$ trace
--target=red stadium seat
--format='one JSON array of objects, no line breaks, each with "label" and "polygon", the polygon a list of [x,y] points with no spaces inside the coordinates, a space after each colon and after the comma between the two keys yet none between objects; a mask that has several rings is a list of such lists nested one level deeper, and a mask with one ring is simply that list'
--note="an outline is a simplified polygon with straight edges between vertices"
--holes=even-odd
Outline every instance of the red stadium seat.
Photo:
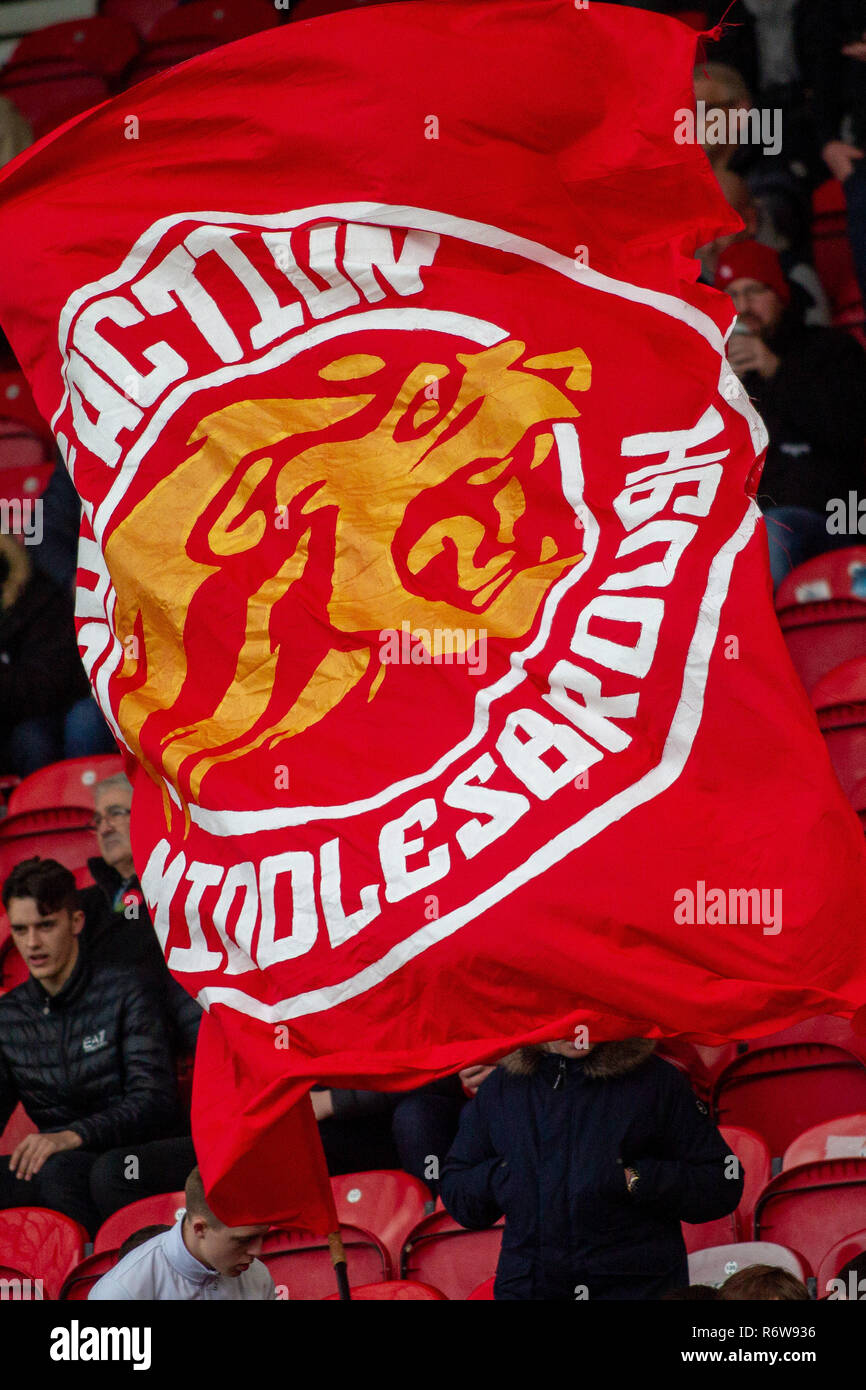
[{"label": "red stadium seat", "polygon": [[28,1117],[22,1106],[17,1104],[0,1137],[0,1155],[10,1155],[25,1136],[37,1132],[37,1127]]},{"label": "red stadium seat", "polygon": [[837,1242],[850,1232],[866,1226],[866,1158],[842,1158],[803,1164],[779,1173],[767,1186],[758,1201],[755,1218],[755,1239],[779,1242],[797,1250],[808,1262],[812,1270],[818,1270],[824,1258]]},{"label": "red stadium seat", "polygon": [[866,603],[861,599],[846,598],[812,602],[788,607],[779,611],[778,618],[791,660],[807,692],[811,692],[820,679],[843,662],[866,655]]},{"label": "red stadium seat", "polygon": [[835,599],[866,599],[866,546],[854,545],[816,556],[795,568],[783,581],[776,592],[775,605],[778,610],[800,605]]},{"label": "red stadium seat", "polygon": [[[866,1227],[841,1238],[823,1258],[818,1268],[816,1281],[818,1298],[824,1298],[834,1291],[830,1287],[830,1281],[838,1277],[841,1270],[849,1261],[866,1251]],[[857,1280],[856,1297],[861,1301],[866,1295],[866,1284],[861,1284],[862,1277]]]},{"label": "red stadium seat", "polygon": [[98,844],[94,832],[84,827],[81,809],[59,808],[54,810],[33,811],[17,816],[8,816],[0,822],[0,882],[4,881],[13,867],[20,862],[36,855],[57,860],[73,871],[83,868],[88,859],[98,854]]},{"label": "red stadium seat", "polygon": [[753,1241],[730,1244],[696,1251],[688,1256],[689,1278],[690,1285],[702,1284],[718,1287],[730,1276],[753,1265],[762,1264],[785,1269],[804,1283],[812,1275],[808,1265],[795,1250],[779,1244],[766,1241]]},{"label": "red stadium seat", "polygon": [[246,37],[279,24],[281,17],[268,0],[194,0],[188,4],[173,8],[162,14],[150,31],[142,54],[127,74],[128,83],[137,82],[177,64],[227,43]]},{"label": "red stadium seat", "polygon": [[[336,1278],[326,1238],[298,1229],[275,1228],[266,1235],[261,1258],[267,1266],[277,1287],[277,1296],[296,1301],[325,1300],[336,1290]],[[391,1281],[392,1272],[387,1250],[373,1233],[352,1226],[340,1224],[350,1285],[356,1287]]]},{"label": "red stadium seat", "polygon": [[61,1213],[46,1208],[23,1206],[0,1211],[0,1264],[22,1271],[27,1277],[43,1280],[45,1297],[56,1300],[64,1280],[70,1269],[82,1259],[88,1235],[82,1226]]},{"label": "red stadium seat", "polygon": [[86,1301],[90,1291],[96,1282],[117,1263],[117,1251],[111,1250],[88,1256],[76,1265],[67,1276],[60,1291],[59,1298],[63,1301]]},{"label": "red stadium seat", "polygon": [[341,1223],[358,1226],[375,1234],[388,1250],[393,1270],[398,1269],[402,1247],[411,1230],[423,1217],[430,1198],[429,1190],[421,1181],[400,1170],[377,1170],[333,1177],[331,1181],[338,1217]]},{"label": "red stadium seat", "polygon": [[185,1208],[185,1194],[181,1192],[172,1192],[144,1198],[129,1204],[111,1215],[100,1227],[95,1236],[93,1248],[95,1254],[117,1250],[130,1235],[143,1228],[152,1225],[173,1225],[178,1217],[180,1210]]},{"label": "red stadium seat", "polygon": [[840,705],[818,711],[818,721],[835,773],[846,796],[851,802],[856,790],[866,775],[866,702],[854,704]]},{"label": "red stadium seat", "polygon": [[746,1045],[749,1050],[790,1043],[818,1042],[831,1044],[845,1049],[866,1061],[866,1036],[855,1033],[851,1021],[833,1015],[825,1014],[802,1020],[795,1025],[751,1041]]},{"label": "red stadium seat", "polygon": [[0,74],[0,93],[6,95],[29,121],[37,138],[45,135],[73,117],[105,101],[110,94],[108,84],[100,76],[72,73],[62,76],[58,72],[40,77],[34,68],[26,67],[13,69],[8,66]]},{"label": "red stadium seat", "polygon": [[714,1091],[714,1108],[717,1124],[749,1128],[764,1137],[773,1156],[781,1156],[789,1144],[809,1127],[838,1115],[866,1109],[866,1067],[860,1059],[841,1047],[823,1043],[810,1042],[755,1048],[729,1064],[717,1079]]},{"label": "red stadium seat", "polygon": [[[351,1288],[351,1301],[448,1301],[442,1292],[427,1284],[410,1281],[390,1281]],[[337,1301],[340,1297],[339,1293],[333,1293],[328,1295],[324,1301]]]},{"label": "red stadium seat", "polygon": [[66,760],[43,767],[20,782],[11,795],[9,803],[9,815],[64,807],[80,808],[85,812],[84,823],[89,821],[93,814],[92,788],[99,781],[122,772],[123,762],[119,754],[105,754]]},{"label": "red stadium seat", "polygon": [[800,1135],[788,1146],[782,1158],[782,1171],[807,1163],[847,1157],[866,1157],[866,1112],[837,1117],[813,1126]]},{"label": "red stadium seat", "polygon": [[19,40],[7,63],[6,72],[23,67],[44,67],[51,76],[56,65],[61,77],[70,72],[96,74],[110,80],[118,78],[137,53],[139,45],[134,27],[124,20],[102,14],[94,17],[77,19],[41,27],[26,34]]},{"label": "red stadium seat", "polygon": [[834,324],[847,327],[855,326],[864,320],[864,308],[849,236],[847,207],[842,183],[835,179],[828,179],[813,192],[812,248],[815,267],[829,300]]},{"label": "red stadium seat", "polygon": [[835,707],[866,702],[866,657],[853,659],[843,663],[829,672],[818,681],[811,691],[811,698],[814,708],[818,711]]},{"label": "red stadium seat", "polygon": [[37,408],[25,376],[19,369],[0,371],[0,418],[21,424],[41,439],[45,447],[45,458],[51,457],[54,445],[50,428]]},{"label": "red stadium seat", "polygon": [[401,1277],[430,1283],[452,1300],[465,1300],[480,1282],[495,1274],[502,1241],[503,1221],[488,1230],[471,1231],[459,1226],[445,1210],[439,1210],[425,1217],[410,1234],[404,1247],[401,1265]]},{"label": "red stadium seat", "polygon": [[35,473],[41,468],[49,468],[49,477],[54,465],[47,460],[45,444],[39,433],[32,430],[22,422],[0,416],[0,487],[7,496],[11,475],[21,473],[26,477],[28,471]]},{"label": "red stadium seat", "polygon": [[101,0],[100,13],[104,16],[123,21],[133,27],[141,38],[145,38],[162,15],[177,6],[180,0]]},{"label": "red stadium seat", "polygon": [[[35,466],[5,467],[0,462],[0,496],[6,503],[33,501],[45,492],[53,472],[53,464],[43,463]],[[23,511],[22,515],[21,530],[26,534],[32,525],[27,513]],[[0,454],[4,443],[8,438],[0,435]]]},{"label": "red stadium seat", "polygon": [[699,1224],[682,1223],[682,1232],[688,1253],[751,1238],[755,1205],[760,1194],[771,1176],[771,1156],[768,1146],[759,1135],[750,1130],[733,1127],[723,1127],[720,1132],[726,1143],[741,1163],[744,1175],[744,1192],[737,1209],[727,1217]]},{"label": "red stadium seat", "polygon": [[467,1297],[467,1301],[494,1301],[494,1292],[495,1278],[491,1278],[484,1281],[475,1288]]}]

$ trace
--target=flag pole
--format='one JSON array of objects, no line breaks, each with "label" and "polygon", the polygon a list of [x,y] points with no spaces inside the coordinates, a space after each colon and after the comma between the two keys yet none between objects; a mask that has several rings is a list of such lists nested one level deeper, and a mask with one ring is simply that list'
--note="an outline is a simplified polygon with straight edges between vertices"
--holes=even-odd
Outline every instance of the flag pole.
[{"label": "flag pole", "polygon": [[328,1242],[330,1254],[336,1277],[340,1301],[351,1301],[351,1294],[348,1278],[346,1257],[340,1230],[339,1229],[328,1234]]}]

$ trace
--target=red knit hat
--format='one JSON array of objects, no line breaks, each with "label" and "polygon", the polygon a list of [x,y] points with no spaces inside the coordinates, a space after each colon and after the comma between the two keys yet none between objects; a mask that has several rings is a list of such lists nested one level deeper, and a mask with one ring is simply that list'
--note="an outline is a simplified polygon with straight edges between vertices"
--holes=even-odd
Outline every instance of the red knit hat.
[{"label": "red knit hat", "polygon": [[725,291],[734,280],[745,278],[761,282],[775,291],[786,306],[790,300],[790,289],[776,251],[753,240],[746,240],[732,244],[720,255],[714,281],[715,287]]}]

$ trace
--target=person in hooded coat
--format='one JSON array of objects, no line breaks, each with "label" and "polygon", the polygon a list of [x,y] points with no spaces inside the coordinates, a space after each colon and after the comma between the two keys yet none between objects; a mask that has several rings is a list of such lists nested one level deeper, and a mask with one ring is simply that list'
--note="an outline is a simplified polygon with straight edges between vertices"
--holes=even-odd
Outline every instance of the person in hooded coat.
[{"label": "person in hooded coat", "polygon": [[505,1225],[494,1290],[495,1300],[655,1299],[689,1282],[681,1222],[698,1223],[723,1217],[735,1210],[743,1193],[743,1170],[680,1071],[654,1054],[651,1040],[631,1039],[578,1049],[568,1040],[519,1049],[496,1066],[463,1111],[457,1136],[442,1169],[440,1191],[445,1208],[464,1228],[490,1228],[504,1213]]}]

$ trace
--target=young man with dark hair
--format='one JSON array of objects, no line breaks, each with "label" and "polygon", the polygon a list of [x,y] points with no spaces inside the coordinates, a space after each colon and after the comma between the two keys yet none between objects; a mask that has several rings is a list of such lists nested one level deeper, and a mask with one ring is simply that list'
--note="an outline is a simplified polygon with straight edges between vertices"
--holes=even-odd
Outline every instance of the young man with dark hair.
[{"label": "young man with dark hair", "polygon": [[176,1081],[159,999],[149,983],[132,973],[92,963],[78,947],[84,921],[73,875],[55,860],[31,859],[16,866],[3,884],[2,900],[9,917],[12,939],[28,967],[29,979],[0,999],[0,1130],[19,1101],[40,1132],[26,1136],[9,1156],[0,1156],[0,1208],[36,1204],[62,1211],[93,1232],[114,1207],[102,1200],[97,1166],[101,1155],[123,1145],[129,1158],[140,1162],[134,1147],[176,1134],[180,1118]]},{"label": "young man with dark hair", "polygon": [[261,1250],[268,1225],[228,1227],[217,1218],[207,1203],[200,1171],[195,1167],[185,1183],[186,1208],[173,1227],[140,1245],[116,1264],[91,1290],[88,1299],[96,1301],[180,1300],[201,1301],[274,1300],[277,1294],[269,1271],[257,1257]]}]

